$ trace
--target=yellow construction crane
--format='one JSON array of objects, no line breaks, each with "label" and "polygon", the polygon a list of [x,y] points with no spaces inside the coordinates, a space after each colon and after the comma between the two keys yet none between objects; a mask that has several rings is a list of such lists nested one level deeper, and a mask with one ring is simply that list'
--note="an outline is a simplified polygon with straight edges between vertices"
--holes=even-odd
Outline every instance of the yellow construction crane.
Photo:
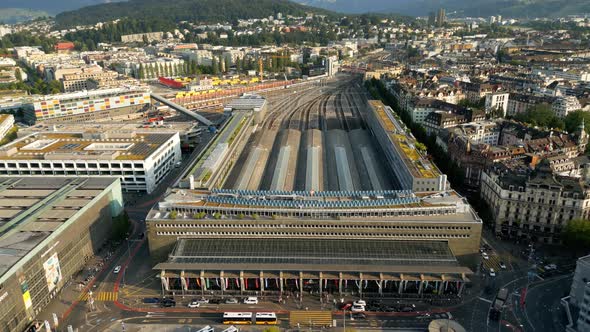
[{"label": "yellow construction crane", "polygon": [[[259,76],[261,83],[263,79],[263,72],[264,68],[263,65],[263,61],[262,56],[258,58]],[[270,55],[266,57],[272,59],[290,59],[290,56],[280,55]]]}]

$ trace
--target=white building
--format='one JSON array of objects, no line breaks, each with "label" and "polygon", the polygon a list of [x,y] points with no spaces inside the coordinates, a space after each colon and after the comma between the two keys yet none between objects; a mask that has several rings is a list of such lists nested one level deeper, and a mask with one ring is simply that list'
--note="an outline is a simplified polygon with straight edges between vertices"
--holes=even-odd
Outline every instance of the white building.
[{"label": "white building", "polygon": [[181,159],[180,140],[178,133],[154,133],[86,131],[84,132],[37,133],[25,136],[0,148],[0,175],[9,176],[93,176],[120,177],[123,189],[128,190],[152,192]]},{"label": "white building", "polygon": [[556,115],[557,116],[563,118],[567,116],[571,112],[582,109],[581,105],[576,97],[572,96],[568,96],[564,97],[560,97],[556,99],[552,105],[552,108]]},{"label": "white building", "polygon": [[485,109],[487,114],[495,110],[502,110],[502,117],[505,117],[507,112],[508,107],[509,93],[507,92],[497,92],[495,93],[487,94],[485,98]]},{"label": "white building", "polygon": [[12,129],[15,123],[14,116],[10,114],[1,114],[0,117],[0,140],[4,138],[10,129]]}]

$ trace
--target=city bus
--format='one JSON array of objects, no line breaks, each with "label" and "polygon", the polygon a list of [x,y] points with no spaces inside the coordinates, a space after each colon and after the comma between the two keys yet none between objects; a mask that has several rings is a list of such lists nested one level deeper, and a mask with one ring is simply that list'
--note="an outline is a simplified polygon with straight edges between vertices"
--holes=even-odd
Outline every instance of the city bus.
[{"label": "city bus", "polygon": [[278,323],[277,318],[275,313],[269,312],[261,312],[255,314],[255,324],[258,325],[275,325]]},{"label": "city bus", "polygon": [[253,314],[250,312],[225,312],[223,316],[223,324],[232,325],[248,325],[253,323],[252,320]]}]

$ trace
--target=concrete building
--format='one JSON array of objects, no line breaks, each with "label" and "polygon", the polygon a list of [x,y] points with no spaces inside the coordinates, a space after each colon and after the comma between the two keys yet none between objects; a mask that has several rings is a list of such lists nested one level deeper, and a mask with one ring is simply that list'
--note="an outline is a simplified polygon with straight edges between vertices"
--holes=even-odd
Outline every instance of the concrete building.
[{"label": "concrete building", "polygon": [[562,305],[564,305],[568,319],[568,324],[566,328],[566,332],[582,332],[590,330],[590,255],[589,255],[578,258],[571,289],[569,296],[562,298]]},{"label": "concrete building", "polygon": [[106,80],[107,81],[114,80],[119,76],[116,72],[107,70],[103,70],[103,68],[97,65],[96,66],[92,66],[80,68],[78,72],[65,74],[62,75],[62,82],[63,88],[66,93],[77,91],[88,90],[92,87],[92,83],[89,81],[95,81],[97,86],[100,81]]},{"label": "concrete building", "polygon": [[260,124],[265,119],[268,107],[266,99],[258,95],[250,94],[246,94],[238,98],[233,100],[226,105],[224,109],[225,111],[252,112],[254,119],[254,124]]},{"label": "concrete building", "polygon": [[371,109],[368,113],[368,118],[367,122],[373,134],[384,150],[384,154],[391,166],[402,189],[407,189],[416,192],[438,192],[448,190],[448,187],[446,175],[441,173],[426,157],[416,149],[416,140],[406,132],[406,127],[397,116],[390,107],[384,106],[380,101],[370,101],[370,105]]},{"label": "concrete building", "polygon": [[496,234],[508,237],[523,238],[533,241],[541,241],[545,243],[560,243],[559,234],[569,221],[576,219],[588,219],[590,215],[590,190],[587,177],[581,179],[555,175],[548,160],[545,159],[535,166],[535,171],[531,173],[524,170],[510,170],[503,164],[499,164],[483,172],[481,179],[481,197],[490,207],[495,223],[495,230]]},{"label": "concrete building", "polygon": [[2,140],[6,135],[13,127],[15,122],[14,117],[12,114],[0,114],[0,140]]},{"label": "concrete building", "polygon": [[123,204],[120,181],[115,178],[63,177],[40,178],[22,177],[0,177],[0,200],[5,208],[1,210],[2,228],[6,230],[0,236],[0,286],[0,324],[4,331],[17,332],[23,331],[61,290],[67,281],[82,269],[87,261],[96,254],[106,239],[111,236],[112,218],[121,214],[123,210]]},{"label": "concrete building", "polygon": [[0,152],[0,176],[21,176],[25,175],[42,177],[55,176],[89,176],[120,177],[123,189],[128,190],[152,192],[156,187],[181,159],[180,140],[178,133],[164,133],[158,134],[110,131],[106,132],[89,130],[82,132],[36,133],[28,135],[1,147]]},{"label": "concrete building", "polygon": [[125,87],[123,88],[101,89],[97,90],[42,96],[36,96],[24,114],[25,121],[32,124],[38,121],[45,121],[49,120],[56,121],[82,121],[92,119],[97,119],[136,112],[151,104],[149,88],[141,87]]},{"label": "concrete building", "polygon": [[145,39],[149,42],[155,41],[159,41],[163,39],[164,33],[162,32],[151,32],[149,33],[141,33],[137,34],[123,35],[121,36],[121,40],[123,43],[140,42],[144,42]]},{"label": "concrete building", "polygon": [[571,112],[577,111],[582,109],[581,105],[578,100],[575,96],[566,96],[564,97],[559,97],[553,102],[552,107],[553,111],[555,112],[556,116],[563,118],[567,116]]}]

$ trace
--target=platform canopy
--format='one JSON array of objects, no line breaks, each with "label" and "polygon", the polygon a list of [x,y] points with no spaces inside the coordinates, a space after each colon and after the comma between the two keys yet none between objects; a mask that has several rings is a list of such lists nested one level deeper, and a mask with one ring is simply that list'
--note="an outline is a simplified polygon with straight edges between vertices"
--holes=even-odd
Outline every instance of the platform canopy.
[{"label": "platform canopy", "polygon": [[435,273],[462,273],[471,274],[470,269],[460,266],[445,241],[411,241],[379,240],[298,239],[230,238],[209,238],[207,239],[180,239],[166,262],[158,264],[154,269],[163,270],[195,270],[288,271],[356,272]]}]

